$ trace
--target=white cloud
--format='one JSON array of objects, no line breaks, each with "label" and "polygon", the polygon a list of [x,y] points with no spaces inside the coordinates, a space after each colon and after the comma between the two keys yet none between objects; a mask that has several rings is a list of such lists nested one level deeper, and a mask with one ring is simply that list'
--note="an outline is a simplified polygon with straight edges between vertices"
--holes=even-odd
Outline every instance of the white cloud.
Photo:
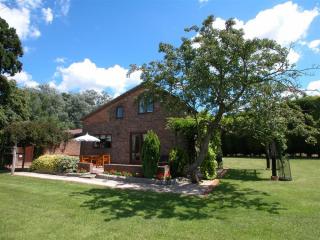
[{"label": "white cloud", "polygon": [[318,40],[314,40],[308,43],[308,47],[316,53],[320,53],[320,39],[316,39]]},{"label": "white cloud", "polygon": [[17,5],[21,7],[21,8],[25,8],[34,9],[40,7],[42,4],[42,0],[21,0],[23,1],[16,0]]},{"label": "white cloud", "polygon": [[198,0],[200,4],[201,3],[205,3],[209,1],[210,0]]},{"label": "white cloud", "polygon": [[293,64],[298,62],[300,58],[300,54],[294,50],[292,49],[290,49],[288,56],[288,60],[290,64]]},{"label": "white cloud", "polygon": [[129,77],[127,76],[128,70],[118,65],[114,65],[113,67],[105,68],[99,67],[93,62],[89,59],[85,59],[80,62],[75,62],[67,67],[58,67],[54,77],[60,76],[61,80],[62,81],[58,84],[51,82],[51,85],[57,88],[62,91],[78,90],[82,91],[88,89],[94,89],[99,91],[107,88],[111,89],[115,97],[126,91],[128,88],[138,84],[141,82],[140,76],[141,72],[135,72]]},{"label": "white cloud", "polygon": [[30,14],[30,10],[26,8],[10,8],[5,5],[2,3],[0,3],[1,15],[2,18],[6,20],[10,27],[12,27],[16,29],[18,35],[21,39],[25,39],[29,37],[36,37],[40,36],[40,32],[36,27],[31,24]]},{"label": "white cloud", "polygon": [[68,13],[70,9],[71,1],[72,0],[57,0],[57,4],[59,5],[61,13],[62,16],[66,16]]},{"label": "white cloud", "polygon": [[[9,26],[15,28],[19,37],[23,40],[30,38],[37,38],[41,36],[41,33],[37,25],[39,24],[39,20],[42,19],[48,24],[52,23],[54,17],[52,9],[48,7],[44,6],[47,1],[39,0],[17,0],[13,1],[7,0],[0,0],[0,10],[1,18],[5,19],[8,22]],[[55,4],[58,4],[59,11],[61,12],[61,16],[65,16],[68,14],[70,7],[70,0],[57,0]]]},{"label": "white cloud", "polygon": [[62,64],[66,62],[66,58],[62,57],[57,57],[54,61],[59,64]]},{"label": "white cloud", "polygon": [[307,94],[312,95],[320,95],[320,80],[314,80],[316,81],[312,81],[308,84],[307,89]]},{"label": "white cloud", "polygon": [[[310,10],[304,10],[296,4],[290,1],[280,4],[278,4],[272,8],[261,11],[252,19],[251,19],[246,22],[235,18],[237,29],[243,28],[245,33],[245,37],[250,39],[255,38],[268,38],[276,41],[283,46],[288,46],[292,43],[298,41],[302,43],[312,22],[319,14],[319,9],[316,7]],[[225,20],[221,18],[217,18],[213,25],[214,28],[223,29],[225,26]],[[300,57],[299,53],[292,50],[289,55],[290,62],[294,63],[298,61]]]},{"label": "white cloud", "polygon": [[295,42],[305,37],[310,26],[315,17],[319,16],[319,12],[316,7],[311,10],[305,10],[301,9],[298,5],[288,1],[288,2],[274,6],[273,8],[269,9],[259,12],[255,18],[250,20],[244,24],[245,35],[249,38],[257,37],[262,38],[268,38],[276,40],[279,43],[283,45],[287,45],[293,42]]},{"label": "white cloud", "polygon": [[51,8],[42,8],[42,11],[43,17],[46,23],[50,24],[50,22],[51,24],[53,20],[53,16],[52,9]]},{"label": "white cloud", "polygon": [[20,71],[22,72],[16,74],[12,77],[7,77],[10,79],[16,80],[17,83],[22,86],[31,87],[37,87],[39,84],[35,81],[33,80],[31,75],[28,73],[24,71]]}]

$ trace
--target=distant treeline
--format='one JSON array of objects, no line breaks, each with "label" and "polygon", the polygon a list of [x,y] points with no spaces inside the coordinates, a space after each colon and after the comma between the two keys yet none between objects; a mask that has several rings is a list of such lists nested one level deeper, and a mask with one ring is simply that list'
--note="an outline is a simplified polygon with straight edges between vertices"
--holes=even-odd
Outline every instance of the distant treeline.
[{"label": "distant treeline", "polygon": [[99,106],[110,100],[112,98],[105,92],[98,92],[94,90],[87,90],[82,92],[76,93],[72,93],[60,92],[53,88],[48,85],[41,85],[36,88],[25,88],[20,90],[25,91],[25,96],[27,97],[30,114],[29,120],[33,121],[42,118],[54,118],[65,125],[66,128],[81,128],[81,118],[95,109]]},{"label": "distant treeline", "polygon": [[[240,155],[247,156],[253,155],[257,156],[265,154],[265,148],[255,139],[251,136],[245,132],[238,133],[222,132],[222,147],[223,155],[225,156],[229,155],[230,156]],[[306,156],[310,157],[316,155],[320,158],[320,135],[317,139],[317,144],[313,145],[307,144],[304,138],[300,136],[288,135],[287,138],[287,146],[286,153],[292,156]],[[296,104],[301,107],[304,113],[310,114],[314,119],[317,123],[317,127],[320,128],[320,96],[306,96],[292,101],[292,103]]]}]

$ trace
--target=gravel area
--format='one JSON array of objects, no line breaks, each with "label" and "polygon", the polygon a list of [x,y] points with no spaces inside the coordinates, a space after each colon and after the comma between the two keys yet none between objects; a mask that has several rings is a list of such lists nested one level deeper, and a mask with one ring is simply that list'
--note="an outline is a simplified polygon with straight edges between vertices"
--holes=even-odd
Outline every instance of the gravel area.
[{"label": "gravel area", "polygon": [[32,177],[44,179],[55,180],[59,180],[63,181],[80,183],[96,185],[119,189],[128,189],[149,191],[174,193],[188,195],[193,195],[204,196],[208,194],[213,188],[219,184],[219,179],[204,181],[200,184],[184,183],[179,183],[172,185],[163,185],[143,183],[131,183],[120,181],[106,179],[90,178],[84,178],[68,176],[61,176],[48,174],[44,174],[29,172],[16,172],[15,175],[20,176]]}]

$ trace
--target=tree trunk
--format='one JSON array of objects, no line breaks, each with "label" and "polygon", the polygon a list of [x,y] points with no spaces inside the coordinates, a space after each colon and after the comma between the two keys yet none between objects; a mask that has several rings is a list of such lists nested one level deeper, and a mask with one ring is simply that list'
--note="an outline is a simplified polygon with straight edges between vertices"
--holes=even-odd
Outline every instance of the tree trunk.
[{"label": "tree trunk", "polygon": [[266,144],[265,150],[266,152],[266,169],[268,169],[269,171],[270,167],[270,148],[269,144]]},{"label": "tree trunk", "polygon": [[199,168],[202,163],[207,155],[208,154],[209,144],[214,132],[218,129],[220,121],[221,121],[224,111],[224,106],[222,106],[215,117],[214,121],[210,123],[207,127],[207,132],[203,139],[202,140],[200,146],[200,151],[194,163],[190,165],[189,170],[188,168],[188,173],[191,174],[191,181],[199,183],[199,175],[198,177],[199,172]]},{"label": "tree trunk", "polygon": [[276,145],[275,141],[272,141],[271,146],[271,151],[272,167],[272,177],[277,177],[277,173],[276,160]]},{"label": "tree trunk", "polygon": [[198,183],[199,181],[199,176],[198,178],[199,171],[199,167],[204,160],[208,152],[209,145],[212,135],[211,131],[208,131],[207,135],[206,135],[201,143],[200,147],[200,151],[194,163],[190,165],[188,172],[191,174],[191,180]]},{"label": "tree trunk", "polygon": [[12,160],[11,173],[11,175],[14,175],[16,164],[16,155],[17,149],[17,145],[16,142],[12,150],[12,156],[13,154],[12,158],[13,156]]}]

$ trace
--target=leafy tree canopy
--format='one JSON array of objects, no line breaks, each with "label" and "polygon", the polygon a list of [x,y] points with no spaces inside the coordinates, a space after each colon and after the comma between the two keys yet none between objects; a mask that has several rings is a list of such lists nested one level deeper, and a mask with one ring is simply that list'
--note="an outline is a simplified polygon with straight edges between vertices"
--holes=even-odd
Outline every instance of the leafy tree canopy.
[{"label": "leafy tree canopy", "polygon": [[19,60],[19,57],[22,57],[23,53],[23,49],[22,48],[21,43],[15,29],[14,28],[10,28],[8,24],[5,20],[0,17],[0,75],[7,74],[11,75],[12,76],[18,72],[20,72],[22,68],[22,64]]}]

